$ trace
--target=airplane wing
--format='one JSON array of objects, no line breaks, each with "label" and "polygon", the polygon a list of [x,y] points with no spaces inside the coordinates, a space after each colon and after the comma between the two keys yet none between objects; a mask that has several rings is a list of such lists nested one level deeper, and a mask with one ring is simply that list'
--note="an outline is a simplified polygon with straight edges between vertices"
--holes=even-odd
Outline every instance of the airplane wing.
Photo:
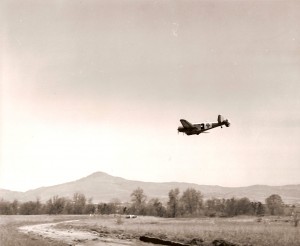
[{"label": "airplane wing", "polygon": [[189,122],[183,119],[180,119],[180,121],[184,128],[188,128],[192,129],[196,127],[194,126]]}]

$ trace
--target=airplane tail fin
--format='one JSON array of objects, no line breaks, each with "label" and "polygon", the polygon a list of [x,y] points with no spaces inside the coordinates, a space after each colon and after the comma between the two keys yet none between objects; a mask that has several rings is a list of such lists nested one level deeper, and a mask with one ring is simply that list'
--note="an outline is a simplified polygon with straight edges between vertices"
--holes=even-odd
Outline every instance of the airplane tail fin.
[{"label": "airplane tail fin", "polygon": [[180,121],[183,127],[186,128],[193,128],[194,126],[189,122],[183,119],[180,119]]},{"label": "airplane tail fin", "polygon": [[218,123],[225,123],[225,126],[228,127],[230,126],[230,124],[229,120],[224,118],[222,115],[218,115]]},{"label": "airplane tail fin", "polygon": [[222,115],[218,115],[218,123],[221,123],[225,120],[223,116]]}]

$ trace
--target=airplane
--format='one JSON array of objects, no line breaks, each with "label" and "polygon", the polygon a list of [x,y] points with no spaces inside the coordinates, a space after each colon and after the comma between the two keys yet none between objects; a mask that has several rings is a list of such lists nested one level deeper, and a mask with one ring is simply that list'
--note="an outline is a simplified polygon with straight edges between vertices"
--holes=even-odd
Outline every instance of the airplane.
[{"label": "airplane", "polygon": [[224,118],[222,115],[218,115],[217,122],[215,123],[206,123],[196,124],[192,124],[184,119],[180,119],[182,126],[179,126],[177,130],[178,130],[178,134],[180,132],[187,134],[185,135],[193,135],[197,134],[198,135],[201,133],[209,133],[205,131],[221,126],[221,129],[223,125],[224,125],[229,128],[230,124],[229,120]]}]

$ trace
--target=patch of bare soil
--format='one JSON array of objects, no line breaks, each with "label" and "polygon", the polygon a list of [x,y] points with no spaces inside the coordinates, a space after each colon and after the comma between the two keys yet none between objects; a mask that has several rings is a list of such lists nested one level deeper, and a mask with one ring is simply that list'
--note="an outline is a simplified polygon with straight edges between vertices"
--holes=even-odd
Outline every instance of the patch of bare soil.
[{"label": "patch of bare soil", "polygon": [[66,223],[75,222],[73,221],[64,221],[66,222],[51,223],[32,225],[23,226],[19,228],[20,231],[29,235],[38,236],[51,241],[53,240],[63,242],[73,246],[104,246],[117,246],[115,245],[124,246],[141,246],[148,245],[150,244],[145,244],[136,240],[124,240],[117,238],[110,237],[107,234],[105,238],[96,231],[93,232],[78,230],[72,228],[66,229],[59,228],[59,224]]}]

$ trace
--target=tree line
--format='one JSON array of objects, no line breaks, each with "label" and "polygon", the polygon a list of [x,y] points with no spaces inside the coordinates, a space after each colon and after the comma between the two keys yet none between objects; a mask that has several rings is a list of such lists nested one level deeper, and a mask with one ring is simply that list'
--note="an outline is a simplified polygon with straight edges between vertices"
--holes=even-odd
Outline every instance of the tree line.
[{"label": "tree line", "polygon": [[95,209],[95,205],[92,203],[92,199],[86,199],[85,195],[79,193],[75,193],[72,199],[66,198],[64,197],[54,196],[45,202],[47,203],[41,203],[39,199],[36,199],[36,201],[20,202],[16,200],[12,202],[6,201],[3,199],[0,200],[0,214],[10,215],[14,215],[18,214],[23,215],[51,214],[85,214],[94,213]]},{"label": "tree line", "polygon": [[281,215],[286,213],[284,204],[280,196],[275,194],[266,198],[265,203],[251,201],[247,198],[235,198],[225,199],[213,198],[204,200],[201,192],[193,188],[188,188],[181,194],[178,188],[170,190],[168,194],[168,201],[164,203],[158,198],[148,199],[142,188],[137,188],[130,194],[131,202],[125,204],[114,198],[111,202],[94,204],[91,198],[87,199],[84,194],[79,193],[75,193],[72,198],[54,196],[42,204],[38,198],[36,201],[20,202],[16,200],[11,202],[0,199],[0,214],[9,215],[18,214],[23,215],[46,214],[126,214],[145,215],[163,217],[197,217],[202,216],[217,217],[228,217],[240,215],[254,215],[258,216],[266,214],[275,215]]},{"label": "tree line", "polygon": [[213,198],[205,200],[204,201],[202,193],[192,188],[188,188],[181,194],[178,188],[170,190],[168,194],[168,202],[164,205],[156,198],[152,199],[147,202],[147,197],[141,188],[138,188],[131,193],[131,205],[128,210],[129,213],[144,215],[151,215],[165,217],[194,217],[203,216],[216,217],[214,216],[223,217],[229,217],[241,215],[250,215],[261,216],[265,214],[276,215],[280,215],[284,214],[285,205],[279,195],[274,194],[266,199],[266,204],[259,202],[250,201],[248,198],[235,198],[225,199]]}]

